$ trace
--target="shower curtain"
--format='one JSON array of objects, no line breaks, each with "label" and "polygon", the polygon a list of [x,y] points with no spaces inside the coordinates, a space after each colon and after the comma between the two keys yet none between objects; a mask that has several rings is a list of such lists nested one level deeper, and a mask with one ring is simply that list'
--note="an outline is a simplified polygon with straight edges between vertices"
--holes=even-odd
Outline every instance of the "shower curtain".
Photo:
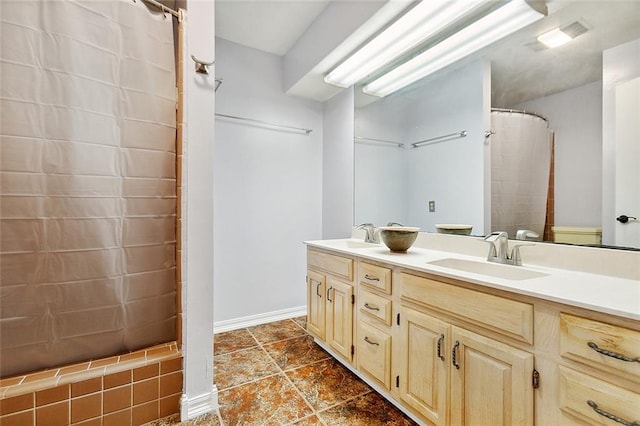
[{"label": "shower curtain", "polygon": [[176,164],[175,159],[176,93],[172,19],[131,0],[88,1],[23,1],[3,0],[0,5],[0,78],[0,377],[108,356],[175,339],[175,258]]},{"label": "shower curtain", "polygon": [[545,119],[535,116],[518,112],[492,111],[491,120],[494,133],[490,138],[491,150],[491,231],[507,231],[510,238],[515,238],[517,230],[523,229],[535,231],[542,238],[544,232],[550,171],[552,134]]}]

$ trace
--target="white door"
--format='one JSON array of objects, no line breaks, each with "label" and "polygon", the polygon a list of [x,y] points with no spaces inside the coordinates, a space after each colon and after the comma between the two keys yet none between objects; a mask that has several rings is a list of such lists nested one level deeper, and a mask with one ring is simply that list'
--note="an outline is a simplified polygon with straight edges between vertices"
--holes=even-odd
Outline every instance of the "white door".
[{"label": "white door", "polygon": [[616,150],[615,201],[616,206],[615,215],[619,220],[621,216],[636,217],[623,223],[617,219],[615,227],[615,245],[640,248],[640,77],[615,86],[615,110],[616,122],[615,126],[616,138]]}]

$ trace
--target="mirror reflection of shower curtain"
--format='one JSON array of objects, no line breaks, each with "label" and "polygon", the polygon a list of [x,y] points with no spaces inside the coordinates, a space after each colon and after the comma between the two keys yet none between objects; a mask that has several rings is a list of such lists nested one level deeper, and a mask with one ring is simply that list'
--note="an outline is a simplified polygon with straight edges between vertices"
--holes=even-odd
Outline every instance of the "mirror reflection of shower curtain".
[{"label": "mirror reflection of shower curtain", "polygon": [[121,353],[175,339],[175,238],[176,186],[175,137],[176,119],[175,68],[172,21],[137,1],[23,1],[3,0],[0,10],[1,137],[0,377]]},{"label": "mirror reflection of shower curtain", "polygon": [[491,194],[492,206],[491,211],[492,231],[507,231],[510,238],[515,238],[517,230],[524,229],[535,231],[542,237],[544,233],[550,170],[552,133],[549,129],[546,121],[536,116],[515,112],[493,111],[491,118],[493,134],[490,139],[491,149]]}]

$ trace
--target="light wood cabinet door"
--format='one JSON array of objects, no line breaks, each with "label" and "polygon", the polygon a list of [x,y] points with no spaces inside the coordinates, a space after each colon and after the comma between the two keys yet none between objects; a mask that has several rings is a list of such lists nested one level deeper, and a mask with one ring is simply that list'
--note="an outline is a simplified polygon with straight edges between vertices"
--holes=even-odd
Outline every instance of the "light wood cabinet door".
[{"label": "light wood cabinet door", "polygon": [[388,333],[379,329],[365,321],[360,320],[357,326],[358,328],[356,348],[357,360],[357,368],[367,374],[374,379],[388,391],[391,387],[391,348],[392,338]]},{"label": "light wood cabinet door", "polygon": [[559,404],[562,411],[570,416],[564,416],[562,424],[576,424],[575,418],[582,420],[587,424],[600,425],[609,425],[613,426],[617,424],[630,425],[640,424],[640,394],[628,390],[564,366],[559,366],[560,380]]},{"label": "light wood cabinet door", "polygon": [[640,363],[635,361],[640,358],[640,332],[626,328],[564,313],[560,313],[560,320],[561,333],[560,340],[560,354],[566,358],[593,366],[609,373],[617,374],[636,382],[640,382]]},{"label": "light wood cabinet door", "polygon": [[403,306],[400,311],[400,343],[402,350],[400,354],[400,371],[399,384],[400,398],[409,406],[436,425],[447,425],[447,382],[450,358],[448,349],[450,325],[433,317]]},{"label": "light wood cabinet door", "polygon": [[387,294],[391,294],[392,288],[391,269],[384,267],[364,262],[360,262],[359,267],[359,283],[366,286],[377,289]]},{"label": "light wood cabinet door", "polygon": [[348,360],[352,361],[353,327],[353,309],[354,297],[353,286],[335,279],[328,277],[326,284],[327,288],[326,293],[327,300],[326,307],[326,341],[333,349]]},{"label": "light wood cabinet door", "polygon": [[358,304],[360,312],[365,315],[380,321],[386,325],[391,327],[392,317],[392,301],[386,298],[360,288],[358,294]]},{"label": "light wood cabinet door", "polygon": [[534,396],[531,381],[534,364],[533,355],[510,346],[457,327],[452,326],[451,333],[452,348],[451,353],[451,425],[534,425]]},{"label": "light wood cabinet door", "polygon": [[325,276],[313,271],[307,271],[307,330],[318,338],[323,339],[325,338],[325,287]]}]

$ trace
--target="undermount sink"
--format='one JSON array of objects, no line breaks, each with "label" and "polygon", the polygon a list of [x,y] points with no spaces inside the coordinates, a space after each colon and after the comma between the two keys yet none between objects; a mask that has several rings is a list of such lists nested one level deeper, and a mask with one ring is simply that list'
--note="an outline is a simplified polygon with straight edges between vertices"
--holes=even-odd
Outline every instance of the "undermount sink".
[{"label": "undermount sink", "polygon": [[547,274],[530,270],[517,266],[504,265],[486,262],[482,262],[453,258],[447,258],[429,262],[431,265],[454,269],[462,271],[485,275],[508,280],[524,280],[543,277],[549,275]]},{"label": "undermount sink", "polygon": [[379,244],[362,242],[361,241],[347,240],[337,240],[329,242],[324,241],[333,247],[338,248],[347,248],[351,249],[366,248],[371,248],[379,246]]}]

